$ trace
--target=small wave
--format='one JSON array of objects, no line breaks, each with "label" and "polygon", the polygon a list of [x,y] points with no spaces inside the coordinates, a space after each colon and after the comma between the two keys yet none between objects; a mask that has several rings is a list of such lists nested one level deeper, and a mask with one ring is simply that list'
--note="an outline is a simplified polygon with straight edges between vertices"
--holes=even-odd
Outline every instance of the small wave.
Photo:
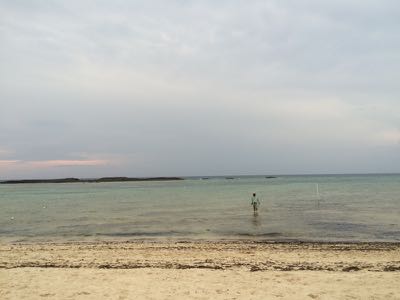
[{"label": "small wave", "polygon": [[309,224],[314,226],[325,230],[344,231],[358,231],[368,229],[368,225],[364,224],[345,222],[319,222],[315,223]]},{"label": "small wave", "polygon": [[281,237],[285,236],[281,233],[277,232],[271,232],[267,233],[243,233],[235,234],[239,236],[257,237]]},{"label": "small wave", "polygon": [[396,238],[394,239],[399,240],[400,238],[400,231],[390,231],[386,232],[382,232],[377,234],[376,236],[379,238]]},{"label": "small wave", "polygon": [[120,237],[126,237],[145,236],[143,237],[149,236],[153,237],[164,236],[186,236],[195,235],[194,233],[190,232],[167,231],[163,231],[157,232],[125,232],[105,233],[96,233],[93,235],[99,236]]}]

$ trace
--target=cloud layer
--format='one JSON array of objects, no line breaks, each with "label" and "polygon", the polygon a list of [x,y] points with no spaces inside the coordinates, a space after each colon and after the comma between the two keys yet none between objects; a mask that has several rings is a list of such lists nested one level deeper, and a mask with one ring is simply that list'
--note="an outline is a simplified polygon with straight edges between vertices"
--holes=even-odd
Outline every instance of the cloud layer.
[{"label": "cloud layer", "polygon": [[400,109],[398,81],[400,71],[400,4],[396,1],[250,1],[153,1],[149,3],[141,1],[0,1],[0,178],[70,176],[92,177],[114,175],[138,176],[303,173],[400,172]]}]

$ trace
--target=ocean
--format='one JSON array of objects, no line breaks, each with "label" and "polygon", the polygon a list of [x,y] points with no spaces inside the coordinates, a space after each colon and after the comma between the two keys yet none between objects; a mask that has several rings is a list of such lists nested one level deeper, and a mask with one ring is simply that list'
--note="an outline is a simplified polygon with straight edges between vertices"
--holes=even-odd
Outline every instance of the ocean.
[{"label": "ocean", "polygon": [[[383,241],[400,242],[400,175],[305,175],[301,176],[278,176],[272,179],[261,176],[237,176],[231,177],[187,178],[181,181],[169,181],[41,184],[0,184],[0,242],[44,242],[130,240],[144,239],[205,240],[236,240],[240,239],[290,241],[339,241],[362,242]],[[254,214],[249,200],[254,191],[261,201],[258,214]]]}]

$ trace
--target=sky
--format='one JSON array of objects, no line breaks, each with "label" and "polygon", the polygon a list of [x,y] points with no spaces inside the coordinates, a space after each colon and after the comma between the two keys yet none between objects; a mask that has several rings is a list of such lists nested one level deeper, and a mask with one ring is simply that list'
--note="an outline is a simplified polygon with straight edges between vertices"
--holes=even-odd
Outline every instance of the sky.
[{"label": "sky", "polygon": [[356,173],[400,173],[400,2],[393,0],[332,0],[212,1],[176,0],[164,1],[12,0],[0,0],[0,179],[72,177],[132,176],[177,176],[214,175]]}]

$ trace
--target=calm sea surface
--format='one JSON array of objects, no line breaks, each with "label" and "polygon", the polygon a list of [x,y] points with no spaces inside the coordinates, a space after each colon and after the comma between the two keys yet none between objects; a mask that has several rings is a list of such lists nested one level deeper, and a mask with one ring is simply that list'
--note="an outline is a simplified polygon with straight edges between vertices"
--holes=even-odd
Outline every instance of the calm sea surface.
[{"label": "calm sea surface", "polygon": [[[255,177],[188,179],[182,181],[156,182],[85,183],[0,185],[0,241],[60,241],[158,239],[246,239],[350,241],[400,241],[400,175],[343,175],[339,176],[283,176],[276,178]],[[261,200],[260,212],[255,216],[250,205],[250,196],[255,191]]]}]

